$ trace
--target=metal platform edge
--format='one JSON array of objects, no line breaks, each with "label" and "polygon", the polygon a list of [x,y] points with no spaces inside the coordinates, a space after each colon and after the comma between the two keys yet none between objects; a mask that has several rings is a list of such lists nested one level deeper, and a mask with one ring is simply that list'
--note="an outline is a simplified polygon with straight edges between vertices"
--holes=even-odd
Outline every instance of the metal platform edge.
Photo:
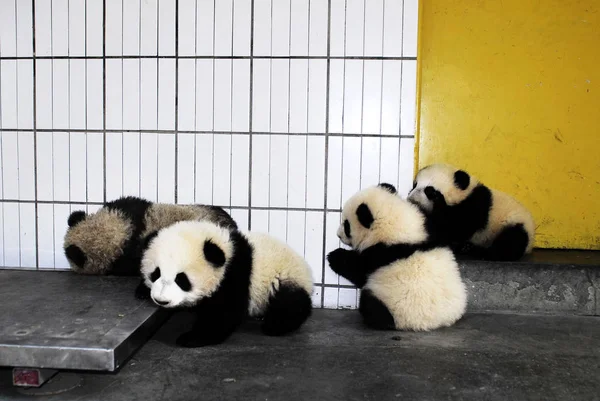
[{"label": "metal platform edge", "polygon": [[[97,347],[80,347],[69,345],[46,346],[0,343],[0,366],[11,367],[68,370],[99,371],[113,372],[119,369],[160,327],[170,315],[169,311],[157,308],[148,317],[148,309],[142,306],[103,336]],[[29,348],[28,359],[21,358],[23,348]],[[3,359],[13,362],[9,365],[1,363]],[[128,328],[132,332],[124,337],[124,333]],[[40,360],[51,361],[50,363],[41,363]],[[66,349],[72,351],[65,356]],[[77,351],[86,350],[83,354]]]},{"label": "metal platform edge", "polygon": [[149,340],[152,336],[172,314],[172,312],[166,309],[158,308],[151,316],[140,324],[137,329],[131,333],[127,340],[116,346],[112,352],[112,367],[108,370],[111,372],[118,370],[128,359],[132,357],[139,348]]}]

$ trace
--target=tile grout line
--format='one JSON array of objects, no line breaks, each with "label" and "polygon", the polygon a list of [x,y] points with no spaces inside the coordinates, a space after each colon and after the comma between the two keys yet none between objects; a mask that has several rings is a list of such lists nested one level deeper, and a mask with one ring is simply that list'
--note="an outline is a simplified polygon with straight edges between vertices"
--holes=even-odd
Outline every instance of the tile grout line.
[{"label": "tile grout line", "polygon": [[[72,60],[76,59],[89,60],[116,59],[116,60],[137,59],[175,59],[218,60],[306,60],[362,60],[385,61],[416,61],[416,57],[412,56],[391,56],[387,57],[379,56],[312,56],[308,55],[304,56],[221,56],[214,55],[214,56],[199,55],[191,56],[187,55],[171,56],[167,55],[163,56],[159,55],[155,56],[151,55],[111,55],[107,56],[43,56],[35,57],[39,60]],[[0,57],[0,60],[32,60],[32,57],[22,56],[9,57]]]},{"label": "tile grout line", "polygon": [[[142,134],[147,133],[154,133],[162,135],[174,135],[176,131],[172,130],[132,129],[78,129],[67,129],[59,130],[59,132],[86,133],[138,133]],[[414,135],[383,134],[369,133],[334,133],[330,132],[326,135],[333,137],[360,138],[362,137],[389,138],[396,138],[400,137],[406,139],[414,138]],[[233,135],[249,135],[249,131],[220,131],[216,130],[212,131],[202,130],[177,130],[178,134]],[[300,137],[304,136],[313,137],[325,137],[325,134],[320,132],[263,132],[255,131],[251,135],[267,135],[290,136]],[[5,128],[0,128],[0,132],[33,132],[33,129]],[[57,130],[51,129],[38,129],[35,131],[40,134],[51,134]]]},{"label": "tile grout line", "polygon": [[102,67],[103,75],[102,79],[103,91],[103,107],[102,116],[103,120],[102,124],[103,128],[102,132],[103,140],[103,152],[102,156],[103,164],[103,203],[106,203],[107,199],[107,175],[106,171],[107,165],[106,159],[107,153],[106,145],[107,147],[106,110],[107,102],[106,87],[107,89],[106,80],[106,0],[102,0],[103,5],[102,26]]},{"label": "tile grout line", "polygon": [[34,192],[35,234],[35,266],[36,270],[39,270],[39,217],[38,192],[37,156],[37,97],[36,93],[37,89],[37,74],[36,72],[37,68],[36,57],[35,14],[35,4],[36,0],[32,0],[32,38],[33,70],[33,136],[34,142],[33,146],[34,158],[33,164],[34,174]]},{"label": "tile grout line", "polygon": [[[174,161],[175,165],[174,176],[174,203],[178,204],[178,159],[179,161],[178,154],[179,136],[178,132],[179,126],[178,116],[179,98],[179,22],[179,0],[175,0],[175,5],[175,117],[175,148]],[[157,153],[160,151],[157,148]],[[158,49],[158,42],[157,44],[157,51]]]},{"label": "tile grout line", "polygon": [[321,280],[322,284],[321,289],[321,308],[324,308],[325,278],[326,254],[327,233],[327,214],[328,198],[327,194],[328,184],[328,163],[329,141],[329,122],[330,112],[329,108],[330,96],[330,58],[329,58],[331,51],[331,0],[328,0],[327,39],[327,49],[326,78],[325,111],[325,133],[324,178],[324,201],[323,205],[325,210],[323,214],[323,229],[321,262],[322,260]]},{"label": "tile grout line", "polygon": [[[15,60],[15,81],[16,87],[15,100],[17,123],[19,126],[19,62]],[[21,251],[22,247],[21,240],[21,208],[19,207],[17,212],[18,218],[18,227],[19,261],[19,266],[22,266],[22,256]],[[18,9],[17,2],[18,1],[14,0],[15,10],[15,50],[18,54],[18,43],[17,39],[18,25]],[[17,162],[17,166],[20,166],[20,157],[19,136],[17,133],[17,149],[16,154]],[[17,173],[17,187],[20,198],[20,191],[20,178],[21,180],[20,168],[18,168]]]},{"label": "tile grout line", "polygon": [[[333,212],[338,213],[342,210],[338,209],[311,208],[276,206],[254,206],[250,207],[233,205],[231,206],[223,204],[215,204],[215,206],[240,210],[262,210],[285,211],[316,212]],[[84,205],[91,206],[96,205],[101,206],[105,203],[98,201],[80,201],[58,200],[40,200],[8,199],[0,199],[0,204],[10,203],[23,204],[35,204],[33,203],[52,205]]]}]

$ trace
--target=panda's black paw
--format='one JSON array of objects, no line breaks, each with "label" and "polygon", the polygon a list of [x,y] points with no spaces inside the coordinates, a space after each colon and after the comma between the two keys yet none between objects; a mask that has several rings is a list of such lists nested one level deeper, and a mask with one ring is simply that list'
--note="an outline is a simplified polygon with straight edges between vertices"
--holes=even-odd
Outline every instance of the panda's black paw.
[{"label": "panda's black paw", "polygon": [[137,287],[135,291],[135,298],[141,300],[145,300],[150,299],[150,289],[145,285],[144,281],[141,281]]},{"label": "panda's black paw", "polygon": [[473,259],[479,259],[486,260],[487,253],[485,249],[481,247],[475,245],[468,242],[463,243],[455,244],[453,250],[456,256],[465,257]]},{"label": "panda's black paw", "polygon": [[455,249],[458,254],[464,255],[468,255],[475,251],[475,247],[471,244],[467,242],[463,243],[460,243],[455,245]]},{"label": "panda's black paw", "polygon": [[327,259],[331,268],[335,273],[339,274],[343,271],[345,271],[347,266],[351,261],[354,254],[353,252],[342,248],[338,248],[327,255]]}]

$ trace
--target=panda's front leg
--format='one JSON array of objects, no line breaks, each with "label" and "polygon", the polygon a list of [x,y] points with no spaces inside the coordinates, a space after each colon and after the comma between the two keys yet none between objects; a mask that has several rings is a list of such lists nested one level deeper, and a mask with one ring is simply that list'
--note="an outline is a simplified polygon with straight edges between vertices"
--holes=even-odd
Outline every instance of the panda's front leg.
[{"label": "panda's front leg", "polygon": [[210,326],[210,323],[205,320],[202,322],[197,322],[194,326],[191,331],[185,333],[179,336],[176,341],[177,345],[188,348],[200,347],[221,344],[234,332],[235,328],[230,326]]},{"label": "panda's front leg", "polygon": [[339,248],[327,254],[327,259],[332,270],[337,274],[352,282],[356,287],[361,288],[366,282],[367,277],[365,271],[364,266],[361,265],[361,257],[360,253],[354,250],[350,250]]},{"label": "panda's front leg", "polygon": [[195,310],[196,320],[191,330],[179,336],[176,342],[179,346],[190,348],[221,344],[234,332],[236,327],[242,322],[239,313],[232,313],[231,311],[220,308],[198,306],[194,308]]},{"label": "panda's front leg", "polygon": [[150,299],[150,288],[147,287],[144,280],[142,279],[136,288],[135,293],[135,298],[138,299],[143,300]]}]

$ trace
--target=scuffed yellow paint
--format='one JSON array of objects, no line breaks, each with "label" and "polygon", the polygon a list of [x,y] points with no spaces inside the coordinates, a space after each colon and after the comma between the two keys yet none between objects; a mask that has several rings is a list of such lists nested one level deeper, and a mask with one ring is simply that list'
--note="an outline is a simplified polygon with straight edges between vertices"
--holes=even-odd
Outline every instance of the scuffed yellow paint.
[{"label": "scuffed yellow paint", "polygon": [[534,1],[512,0],[421,0],[420,15],[416,158],[418,168],[433,162],[449,162],[467,169],[490,186],[512,194],[532,210],[537,226],[536,247],[600,249],[600,0],[554,0]]}]

